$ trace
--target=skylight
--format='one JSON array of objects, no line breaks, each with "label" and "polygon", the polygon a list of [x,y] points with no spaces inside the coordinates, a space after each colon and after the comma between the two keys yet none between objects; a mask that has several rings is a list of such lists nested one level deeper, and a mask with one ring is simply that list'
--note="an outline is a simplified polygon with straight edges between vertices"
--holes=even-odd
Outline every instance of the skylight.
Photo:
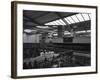
[{"label": "skylight", "polygon": [[84,21],[84,20],[81,14],[78,14],[76,15],[80,21]]},{"label": "skylight", "polygon": [[75,23],[72,19],[71,17],[67,17],[67,18],[71,23]]},{"label": "skylight", "polygon": [[61,21],[60,23],[59,20],[54,21],[58,24],[56,25],[61,25]]},{"label": "skylight", "polygon": [[[91,14],[88,13],[79,13],[79,14],[76,14],[68,17],[63,18],[64,20],[66,20],[64,21],[62,19],[55,20],[51,22],[46,23],[45,25],[66,25],[67,22],[68,24],[78,23],[78,22],[87,21],[87,20],[91,20]],[[65,21],[67,21],[65,22]]]},{"label": "skylight", "polygon": [[71,22],[66,18],[64,18],[68,24],[71,24]]},{"label": "skylight", "polygon": [[91,19],[91,14],[88,14],[90,21]]},{"label": "skylight", "polygon": [[59,21],[63,24],[61,25],[66,25],[62,19],[59,19]]},{"label": "skylight", "polygon": [[73,18],[75,22],[79,22],[79,21],[75,15],[72,15],[74,16],[70,16]]},{"label": "skylight", "polygon": [[89,18],[88,14],[81,14],[83,15],[85,20],[89,20]]},{"label": "skylight", "polygon": [[53,21],[54,23],[54,25],[58,25],[59,24],[55,21]]}]

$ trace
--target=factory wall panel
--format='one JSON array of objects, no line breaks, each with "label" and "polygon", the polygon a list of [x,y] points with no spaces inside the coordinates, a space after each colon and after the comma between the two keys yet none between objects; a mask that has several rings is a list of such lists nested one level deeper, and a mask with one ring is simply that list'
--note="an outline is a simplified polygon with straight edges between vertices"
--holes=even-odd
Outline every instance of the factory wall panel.
[{"label": "factory wall panel", "polygon": [[40,35],[39,34],[35,35],[37,34],[33,35],[28,35],[24,33],[23,38],[23,42],[26,43],[39,43],[39,37]]},{"label": "factory wall panel", "polygon": [[44,41],[47,43],[51,42],[50,41],[54,43],[63,43],[63,39],[62,38],[58,38],[50,39],[48,38]]},{"label": "factory wall panel", "polygon": [[90,43],[91,41],[90,37],[77,37],[73,38],[73,43]]}]

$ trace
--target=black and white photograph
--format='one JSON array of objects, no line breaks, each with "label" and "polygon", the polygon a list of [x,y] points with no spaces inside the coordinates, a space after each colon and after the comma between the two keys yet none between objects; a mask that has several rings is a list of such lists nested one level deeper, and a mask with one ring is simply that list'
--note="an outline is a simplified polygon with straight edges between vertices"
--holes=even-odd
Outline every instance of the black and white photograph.
[{"label": "black and white photograph", "polygon": [[12,70],[12,77],[15,78],[37,77],[56,76],[71,75],[88,74],[97,73],[97,7],[95,6],[91,6],[87,5],[87,6],[82,5],[58,4],[46,3],[26,2],[15,1],[13,2],[12,3],[12,34],[12,54],[11,58],[12,58],[11,62]]},{"label": "black and white photograph", "polygon": [[23,10],[23,69],[34,69],[47,68],[51,68],[68,67],[91,66],[91,13],[87,13],[67,12],[59,12],[41,11],[27,10]]}]

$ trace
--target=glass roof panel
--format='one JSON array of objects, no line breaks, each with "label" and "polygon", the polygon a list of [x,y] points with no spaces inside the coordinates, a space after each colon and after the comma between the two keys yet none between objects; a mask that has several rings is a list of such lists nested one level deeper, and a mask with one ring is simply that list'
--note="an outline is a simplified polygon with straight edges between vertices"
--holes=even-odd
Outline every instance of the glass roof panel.
[{"label": "glass roof panel", "polygon": [[51,25],[51,23],[47,24],[50,25]]},{"label": "glass roof panel", "polygon": [[56,21],[52,21],[56,24],[54,25],[58,25],[58,24]]},{"label": "glass roof panel", "polygon": [[49,25],[49,23],[45,23],[45,25]]},{"label": "glass roof panel", "polygon": [[54,21],[50,23],[52,23],[52,25],[56,25],[56,23]]},{"label": "glass roof panel", "polygon": [[89,20],[89,18],[88,14],[84,13],[82,14],[85,20]]},{"label": "glass roof panel", "polygon": [[50,22],[48,23],[44,24],[46,25],[52,25],[52,23]]},{"label": "glass roof panel", "polygon": [[57,20],[55,21],[57,25],[61,25],[61,23]]},{"label": "glass roof panel", "polygon": [[[87,13],[79,13],[81,14],[71,15],[73,16],[62,18],[69,24],[76,23],[88,20],[92,19],[91,18],[91,14]],[[45,24],[46,25],[66,25],[66,23],[61,19],[59,19]]]},{"label": "glass roof panel", "polygon": [[51,21],[49,24],[48,22],[48,25],[52,25]]},{"label": "glass roof panel", "polygon": [[57,25],[64,25],[58,20],[55,21],[59,24]]},{"label": "glass roof panel", "polygon": [[50,25],[54,25],[54,22],[50,22]]},{"label": "glass roof panel", "polygon": [[81,14],[78,14],[76,15],[77,17],[80,21],[84,21],[84,20]]},{"label": "glass roof panel", "polygon": [[62,19],[59,19],[60,22],[64,25],[66,25]]},{"label": "glass roof panel", "polygon": [[79,23],[79,21],[75,15],[74,15],[72,16],[71,16],[77,24],[78,21]]},{"label": "glass roof panel", "polygon": [[88,15],[91,21],[91,14],[88,14]]},{"label": "glass roof panel", "polygon": [[66,23],[71,24],[67,18],[63,18],[68,22]]},{"label": "glass roof panel", "polygon": [[50,25],[50,23],[49,23],[45,25]]},{"label": "glass roof panel", "polygon": [[71,23],[75,23],[72,19],[71,17],[67,17],[67,18]]}]

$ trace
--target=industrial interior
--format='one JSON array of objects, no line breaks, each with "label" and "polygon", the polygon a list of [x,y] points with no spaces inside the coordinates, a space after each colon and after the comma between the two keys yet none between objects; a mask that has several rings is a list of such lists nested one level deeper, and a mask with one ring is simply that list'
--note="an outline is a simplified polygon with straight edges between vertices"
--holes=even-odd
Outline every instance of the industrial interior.
[{"label": "industrial interior", "polygon": [[90,66],[91,64],[91,14],[89,13],[83,13],[69,12],[65,12],[41,11],[27,10],[23,10],[23,69],[33,69],[46,68],[50,68],[69,67],[75,67],[86,66]]}]

